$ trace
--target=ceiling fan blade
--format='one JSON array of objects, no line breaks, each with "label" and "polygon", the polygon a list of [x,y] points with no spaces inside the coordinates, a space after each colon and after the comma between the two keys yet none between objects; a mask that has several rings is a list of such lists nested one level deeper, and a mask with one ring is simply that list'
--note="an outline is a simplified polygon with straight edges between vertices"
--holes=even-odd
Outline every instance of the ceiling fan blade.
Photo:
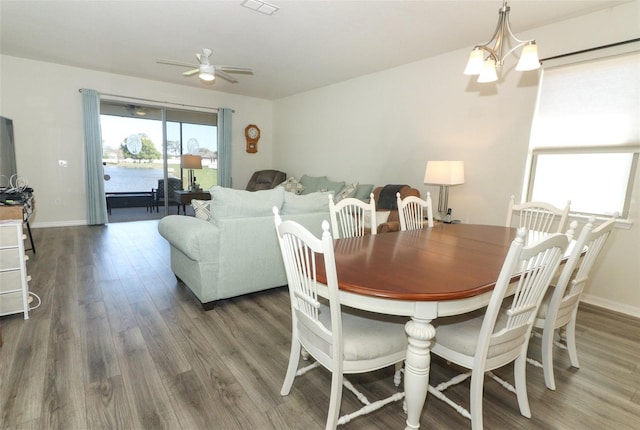
[{"label": "ceiling fan blade", "polygon": [[158,58],[157,57],[156,62],[159,64],[163,64],[179,66],[193,68],[198,66],[199,65],[191,63],[176,61],[164,59]]},{"label": "ceiling fan blade", "polygon": [[181,73],[185,76],[192,76],[198,73],[199,72],[199,68],[197,68]]},{"label": "ceiling fan blade", "polygon": [[230,82],[231,83],[237,83],[238,81],[233,77],[225,72],[220,70],[216,68],[215,71],[215,75]]},{"label": "ceiling fan blade", "polygon": [[247,67],[233,66],[221,65],[217,65],[215,66],[216,70],[221,70],[225,72],[232,73],[236,73],[253,74],[253,70],[251,68]]}]

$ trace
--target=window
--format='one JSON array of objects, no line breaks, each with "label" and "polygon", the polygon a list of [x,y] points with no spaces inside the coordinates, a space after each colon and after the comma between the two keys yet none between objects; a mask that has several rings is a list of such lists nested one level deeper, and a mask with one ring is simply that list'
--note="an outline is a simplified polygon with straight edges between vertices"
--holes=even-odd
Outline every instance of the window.
[{"label": "window", "polygon": [[[169,177],[181,178],[184,188],[188,188],[187,171],[183,172],[180,166],[180,154],[191,153],[202,156],[202,170],[196,171],[197,181],[203,189],[208,189],[217,183],[217,115],[213,113],[162,108],[154,106],[133,105],[114,101],[101,101],[101,124],[103,143],[103,156],[104,170],[109,179],[105,184],[105,192],[133,192],[148,191],[158,186],[158,179],[163,178],[163,161],[166,156]],[[135,153],[130,152],[127,143],[130,136],[138,136],[140,144]],[[162,113],[163,109],[166,115],[167,145],[167,153],[163,152],[163,132]]]},{"label": "window", "polygon": [[531,134],[528,180],[524,183],[526,200],[543,200],[562,208],[571,199],[571,213],[591,214],[609,216],[616,212],[624,218],[628,215],[634,178],[636,174],[640,148],[640,51],[544,68]]}]

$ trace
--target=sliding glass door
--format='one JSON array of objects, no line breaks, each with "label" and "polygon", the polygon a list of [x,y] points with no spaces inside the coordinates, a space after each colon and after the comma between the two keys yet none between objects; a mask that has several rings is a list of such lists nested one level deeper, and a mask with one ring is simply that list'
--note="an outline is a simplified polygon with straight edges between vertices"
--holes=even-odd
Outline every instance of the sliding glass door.
[{"label": "sliding glass door", "polygon": [[124,209],[141,208],[138,212],[143,220],[145,206],[147,215],[177,213],[179,201],[175,195],[175,190],[189,190],[188,171],[181,166],[181,155],[190,154],[201,159],[201,168],[193,172],[197,182],[204,191],[217,183],[217,117],[215,113],[172,109],[163,107],[127,104],[113,101],[101,101],[101,120],[103,147],[103,162],[105,174],[105,190],[109,212]]}]

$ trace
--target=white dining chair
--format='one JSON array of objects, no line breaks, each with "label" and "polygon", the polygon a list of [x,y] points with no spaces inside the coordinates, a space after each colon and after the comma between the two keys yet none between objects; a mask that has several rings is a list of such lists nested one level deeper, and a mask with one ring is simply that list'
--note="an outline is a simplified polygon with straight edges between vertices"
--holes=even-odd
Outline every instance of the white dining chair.
[{"label": "white dining chair", "polygon": [[565,231],[570,209],[570,202],[569,200],[564,208],[559,208],[546,202],[534,201],[525,202],[518,204],[515,203],[515,196],[511,195],[509,203],[506,221],[506,226],[511,228],[514,217],[519,219],[515,227],[524,227],[533,232],[548,234],[549,233],[560,233]]},{"label": "white dining chair", "polygon": [[423,229],[425,217],[426,214],[428,227],[433,227],[433,211],[430,193],[428,191],[426,201],[416,196],[409,196],[402,199],[399,192],[396,195],[399,219],[401,231]]},{"label": "white dining chair", "polygon": [[[526,361],[529,338],[539,305],[545,293],[567,247],[568,240],[566,235],[559,233],[552,234],[533,244],[526,246],[527,230],[521,227],[509,250],[487,307],[471,314],[441,318],[434,321],[436,332],[432,353],[470,371],[456,376],[450,380],[428,389],[430,393],[452,406],[462,415],[470,419],[473,430],[483,429],[482,405],[485,373],[497,380],[505,387],[517,394],[520,413],[527,418],[531,416],[526,387]],[[452,401],[444,392],[449,387],[464,381],[471,376],[470,401],[470,411]],[[498,378],[491,371],[506,365],[514,361],[515,388],[509,383]],[[503,301],[511,284],[515,292],[509,306],[503,306]],[[512,276],[519,275],[512,285]]]},{"label": "white dining chair", "polygon": [[[589,278],[589,274],[615,226],[616,218],[614,217],[594,228],[595,217],[591,217],[580,233],[555,285],[546,292],[534,323],[534,327],[542,330],[542,364],[546,386],[552,390],[556,390],[553,363],[553,349],[554,343],[560,347],[568,350],[571,364],[574,368],[579,368],[579,364],[575,339],[576,319],[580,297]],[[561,342],[554,342],[556,330],[566,326],[566,348]],[[536,360],[529,359],[531,364],[540,365]]]},{"label": "white dining chair", "polygon": [[365,235],[368,228],[373,236],[377,233],[376,212],[376,207],[373,193],[371,193],[369,203],[366,203],[359,199],[353,198],[345,198],[334,204],[333,194],[329,194],[329,209],[333,236],[337,239],[340,238],[352,237]]},{"label": "white dining chair", "polygon": [[[282,221],[275,206],[273,209],[278,240],[284,262],[290,295],[292,326],[292,338],[289,362],[281,393],[284,397],[289,394],[295,378],[318,366],[323,366],[332,373],[329,407],[325,429],[335,429],[337,425],[344,424],[361,415],[374,411],[389,403],[404,398],[404,392],[397,392],[384,399],[371,402],[345,378],[344,374],[364,373],[395,365],[394,383],[397,387],[400,383],[400,370],[405,358],[407,349],[407,336],[404,329],[407,318],[390,317],[341,307],[333,244],[327,220],[322,223],[323,237],[317,238],[296,221]],[[364,406],[357,411],[340,416],[340,409],[343,385],[357,396]],[[317,258],[323,260],[327,281],[327,285],[317,282],[316,271]],[[303,350],[316,360],[311,365],[298,369],[299,359]],[[322,288],[327,290],[328,301],[319,296],[317,291]]]}]

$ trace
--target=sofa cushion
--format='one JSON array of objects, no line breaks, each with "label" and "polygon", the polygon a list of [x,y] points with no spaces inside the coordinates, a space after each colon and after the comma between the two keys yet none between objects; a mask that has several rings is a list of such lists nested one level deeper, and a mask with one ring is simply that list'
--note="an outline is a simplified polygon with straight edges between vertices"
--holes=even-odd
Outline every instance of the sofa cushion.
[{"label": "sofa cushion", "polygon": [[281,213],[283,215],[304,213],[317,212],[329,212],[329,201],[328,196],[333,193],[329,192],[316,192],[316,193],[305,195],[297,195],[290,193],[284,193],[284,202]]},{"label": "sofa cushion", "polygon": [[302,194],[309,194],[317,192],[321,190],[321,188],[325,186],[325,182],[328,178],[326,176],[316,177],[304,175],[300,178],[300,182],[304,187]]},{"label": "sofa cushion", "polygon": [[273,189],[251,192],[249,191],[213,186],[210,191],[212,198],[210,205],[210,209],[212,213],[212,221],[217,223],[218,220],[224,218],[235,218],[259,216],[271,216],[273,206],[281,208],[286,194],[283,187],[277,187]]},{"label": "sofa cushion", "polygon": [[290,177],[285,181],[278,185],[285,189],[285,191],[294,193],[295,194],[300,194],[304,191],[305,187],[294,177]]},{"label": "sofa cushion", "polygon": [[355,193],[353,197],[368,202],[370,197],[370,195],[374,188],[374,184],[358,184]]}]

